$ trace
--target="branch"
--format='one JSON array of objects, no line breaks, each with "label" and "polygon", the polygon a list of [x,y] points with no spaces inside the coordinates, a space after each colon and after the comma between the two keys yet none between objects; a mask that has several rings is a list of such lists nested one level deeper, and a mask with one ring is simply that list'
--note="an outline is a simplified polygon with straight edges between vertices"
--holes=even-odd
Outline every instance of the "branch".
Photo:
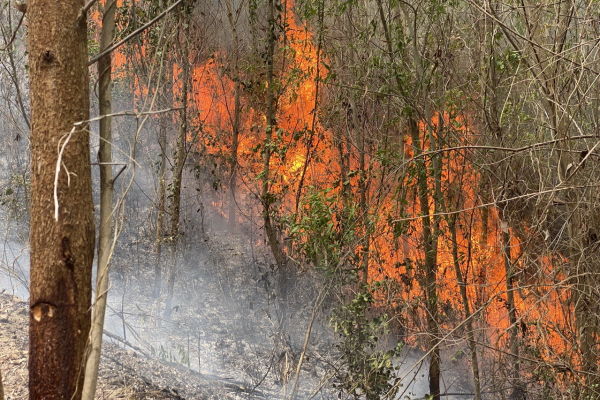
[{"label": "branch", "polygon": [[14,41],[16,37],[16,35],[22,23],[25,16],[25,12],[23,12],[16,28],[14,31],[12,36],[8,43],[7,43],[5,47],[1,48],[0,51],[6,51],[11,45]]},{"label": "branch", "polygon": [[[565,51],[556,52],[547,48],[541,44],[536,42],[513,29],[512,29],[497,17],[493,12],[489,12],[475,1],[471,0],[470,2],[474,7],[493,20],[501,27],[505,35],[515,50],[520,54],[522,50],[517,44],[509,33],[530,44],[533,48],[537,48],[556,58],[561,59],[575,66],[599,76],[600,72],[588,66],[571,59],[563,54]],[[600,42],[600,38],[593,42],[594,44],[592,48],[597,46]]]},{"label": "branch", "polygon": [[89,0],[84,6],[81,11],[79,17],[80,18],[82,18],[87,15],[87,13],[96,2],[98,0]]},{"label": "branch", "polygon": [[144,25],[133,32],[125,38],[109,47],[104,51],[94,57],[88,62],[88,66],[89,66],[95,63],[105,56],[109,54],[119,47],[127,42],[157,22],[177,6],[182,3],[183,0],[179,0],[176,2],[156,17]]},{"label": "branch", "polygon": [[395,219],[391,222],[401,222],[412,221],[434,216],[445,216],[454,215],[492,206],[496,206],[520,199],[527,199],[566,190],[576,189],[597,188],[599,185],[583,185],[561,186],[560,184],[555,187],[548,189],[516,196],[504,199],[497,200],[490,202],[481,204],[474,206],[452,211],[431,213],[431,214],[408,217]]},{"label": "branch", "polygon": [[148,358],[152,358],[149,354],[139,347],[131,343],[117,335],[110,332],[106,330],[103,330],[103,334],[110,338],[118,341],[138,352]]}]

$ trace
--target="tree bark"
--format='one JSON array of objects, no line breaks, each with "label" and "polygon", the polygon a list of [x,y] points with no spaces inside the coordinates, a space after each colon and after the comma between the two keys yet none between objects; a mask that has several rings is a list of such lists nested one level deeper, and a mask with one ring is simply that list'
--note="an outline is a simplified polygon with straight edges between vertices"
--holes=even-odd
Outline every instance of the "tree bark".
[{"label": "tree bark", "polygon": [[230,26],[233,36],[234,43],[233,58],[234,100],[233,120],[232,127],[232,143],[230,160],[229,201],[229,213],[228,217],[229,223],[229,230],[234,233],[236,225],[236,215],[237,201],[236,197],[237,181],[238,153],[240,130],[241,104],[241,84],[239,70],[240,42],[237,24],[237,20],[241,10],[242,3],[240,3],[240,8],[236,9],[234,14],[234,9],[231,0],[226,0],[227,13]]},{"label": "tree bark", "polygon": [[271,205],[273,202],[273,195],[270,191],[270,162],[273,149],[272,137],[275,130],[277,122],[275,116],[276,111],[275,102],[275,92],[274,65],[276,34],[275,31],[275,0],[269,0],[267,5],[268,33],[267,60],[267,102],[265,139],[264,143],[263,156],[262,187],[261,197],[263,205],[263,218],[265,231],[268,241],[270,247],[281,274],[285,264],[285,259],[278,240],[275,228],[273,225],[271,215]]},{"label": "tree bark", "polygon": [[29,352],[29,399],[80,399],[84,380],[86,345],[90,328],[91,274],[95,239],[91,179],[89,136],[88,125],[80,122],[89,120],[89,88],[86,16],[82,16],[83,0],[60,1],[46,0],[31,0],[27,5],[28,22],[31,111],[32,115],[31,150],[30,307]]},{"label": "tree bark", "polygon": [[189,73],[190,66],[188,58],[189,56],[189,28],[184,28],[184,36],[183,53],[181,57],[182,75],[181,105],[179,130],[175,155],[175,164],[173,174],[170,214],[171,214],[170,229],[170,255],[169,268],[167,280],[167,296],[164,314],[164,318],[170,318],[172,302],[177,269],[176,266],[176,250],[179,239],[180,221],[181,192],[183,171],[187,154],[185,145],[187,134],[187,117]]},{"label": "tree bark", "polygon": [[[112,56],[109,54],[98,61],[99,80],[99,115],[106,116],[100,120],[99,162],[100,176],[100,225],[98,245],[98,260],[96,290],[96,299],[93,311],[92,325],[90,335],[90,345],[87,362],[82,399],[87,400],[93,400],[96,390],[104,327],[104,322],[109,284],[109,267],[112,254],[113,202],[114,185],[112,169],[112,135],[111,128],[112,118],[108,116],[113,112],[111,104],[112,98]],[[116,0],[108,0],[105,5],[100,42],[100,52],[104,51],[112,44],[115,33],[115,18]]]},{"label": "tree bark", "polygon": [[167,120],[165,115],[161,115],[159,123],[159,142],[161,151],[159,175],[158,202],[157,226],[156,230],[155,247],[156,260],[154,277],[155,279],[153,293],[153,298],[157,299],[160,295],[162,279],[161,258],[163,238],[166,191],[166,166],[167,136]]}]

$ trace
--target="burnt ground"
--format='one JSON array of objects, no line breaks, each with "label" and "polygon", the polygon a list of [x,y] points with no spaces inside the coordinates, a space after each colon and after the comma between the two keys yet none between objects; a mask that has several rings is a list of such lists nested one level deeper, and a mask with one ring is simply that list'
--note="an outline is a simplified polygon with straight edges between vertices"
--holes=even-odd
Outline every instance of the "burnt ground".
[{"label": "burnt ground", "polygon": [[[146,356],[133,350],[128,350],[111,343],[105,343],[102,355],[97,394],[96,399],[183,399],[187,398],[202,399],[215,399],[236,398],[235,393],[244,390],[234,383],[213,380],[191,371],[187,371]],[[27,385],[28,379],[27,367],[28,345],[28,303],[12,295],[2,294],[0,298],[0,364],[2,368],[4,386],[6,399],[28,399]]]},{"label": "burnt ground", "polygon": [[[130,249],[115,255],[112,291],[107,328],[121,339],[126,339],[148,355],[178,366],[180,370],[192,371],[220,382],[236,383],[237,396],[244,398],[284,398],[290,389],[320,285],[319,278],[306,271],[288,270],[285,283],[270,262],[269,252],[261,246],[252,245],[248,234],[232,234],[216,231],[209,236],[187,237],[182,243],[173,261],[167,249],[163,254],[163,280],[162,295],[157,299],[152,298],[153,270],[156,260],[151,243],[142,241],[126,244]],[[327,324],[329,308],[321,306],[312,327],[311,337],[300,375],[298,397],[322,399],[337,398],[328,380],[336,364],[333,335]],[[164,314],[166,299],[166,271],[170,262],[176,263],[177,273],[171,316],[167,319]],[[281,300],[281,284],[286,286],[286,301]],[[287,322],[282,324],[282,307],[286,309]]]},{"label": "burnt ground", "polygon": [[[137,228],[121,236],[112,261],[111,283],[97,397],[104,399],[283,399],[289,395],[309,323],[323,279],[313,272],[291,268],[286,272],[284,281],[271,263],[268,248],[254,244],[262,239],[253,232],[228,233],[222,230],[183,238],[174,258],[166,247],[162,256],[163,283],[161,297],[152,297],[156,259],[151,231]],[[347,398],[354,396],[340,396],[332,387],[331,377],[340,366],[333,333],[328,324],[332,299],[328,299],[318,307],[299,377],[297,400]],[[0,294],[0,362],[7,399],[27,399],[27,367],[28,303],[12,295]],[[421,354],[409,349],[403,359],[397,361],[405,366],[407,378],[401,398],[420,398],[427,392],[425,378],[426,364],[419,361]],[[27,275],[28,255],[13,241],[11,252],[4,250],[2,262],[7,264],[14,276],[18,269],[23,281]],[[471,391],[464,377],[469,375],[462,364],[453,364],[445,385],[463,393]],[[169,263],[176,265],[177,275],[170,317],[165,317],[166,276]],[[287,316],[282,325],[282,308]]]},{"label": "burnt ground", "polygon": [[[268,262],[268,255],[239,236],[222,233],[183,245],[175,258],[177,273],[171,317],[164,317],[166,283],[163,283],[163,295],[157,299],[152,298],[153,270],[156,260],[151,241],[122,242],[113,259],[113,270],[97,395],[97,399],[253,399],[282,398],[289,392],[316,297],[318,279],[308,273],[293,272],[287,301],[288,317],[286,328],[282,328],[277,274]],[[0,362],[7,399],[27,399],[28,302],[5,293],[0,296]],[[328,381],[335,364],[331,332],[326,327],[327,310],[322,309],[314,324],[299,381],[299,398],[329,399],[337,397]],[[166,254],[163,269],[163,279],[170,259]]]}]

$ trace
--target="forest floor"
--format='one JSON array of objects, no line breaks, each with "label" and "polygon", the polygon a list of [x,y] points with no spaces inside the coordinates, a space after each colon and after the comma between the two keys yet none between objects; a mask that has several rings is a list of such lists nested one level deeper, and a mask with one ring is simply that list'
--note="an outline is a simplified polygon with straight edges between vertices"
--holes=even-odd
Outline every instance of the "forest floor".
[{"label": "forest floor", "polygon": [[[104,343],[96,399],[149,399],[236,399],[235,393],[246,389],[233,383],[211,379],[193,371],[179,368],[175,365],[170,365],[155,358],[148,357],[131,349],[125,349],[111,343]],[[12,295],[0,294],[0,363],[2,370],[6,400],[28,399],[28,372],[27,368],[28,350],[28,303]]]},{"label": "forest floor", "polygon": [[[163,295],[155,299],[152,295],[155,258],[151,241],[139,240],[121,243],[113,258],[110,291],[97,395],[97,399],[249,399],[284,398],[295,374],[293,369],[301,351],[307,324],[316,298],[309,276],[295,278],[294,300],[289,302],[289,326],[283,334],[274,269],[248,243],[228,234],[214,234],[210,240],[191,243],[173,259],[166,256],[163,265],[163,281],[165,281],[169,262],[176,262],[177,272],[171,317],[164,316],[166,286],[163,282]],[[7,399],[27,399],[28,302],[6,292],[0,295],[0,364]],[[315,321],[300,378],[299,398],[331,399],[336,397],[327,381],[332,369],[332,333],[327,330],[325,321]]]},{"label": "forest floor", "polygon": [[[173,260],[167,248],[163,253],[163,284],[160,298],[153,298],[154,266],[156,259],[150,242],[124,243],[113,259],[114,277],[108,312],[107,329],[120,337],[114,343],[122,345],[122,339],[129,341],[151,356],[218,381],[233,382],[243,398],[284,398],[291,387],[318,292],[318,279],[311,273],[291,270],[288,275],[287,323],[283,323],[278,274],[269,262],[269,253],[259,246],[252,245],[247,235],[214,231],[209,238],[203,235],[185,239]],[[312,325],[311,334],[299,378],[299,398],[332,399],[337,397],[329,381],[336,361],[333,332],[327,326],[328,307],[321,307]],[[165,318],[166,288],[168,265],[174,262],[177,268],[171,315]]]},{"label": "forest floor", "polygon": [[[112,270],[97,399],[283,399],[290,394],[300,356],[304,352],[304,359],[298,378],[298,400],[352,398],[345,395],[338,397],[331,378],[340,367],[335,336],[328,324],[333,299],[318,304],[320,279],[313,271],[287,270],[285,283],[272,264],[267,247],[255,245],[261,238],[250,232],[232,234],[222,230],[183,239],[174,256],[165,247],[161,261],[163,286],[159,298],[153,297],[154,267],[157,262],[152,235],[142,230],[122,236],[112,260]],[[28,302],[17,297],[14,284],[0,295],[0,362],[7,399],[27,399]],[[401,398],[420,399],[427,390],[425,380],[427,365],[417,349],[407,349],[404,359],[398,361],[403,367],[401,374],[408,377]],[[11,242],[5,249],[2,261],[11,265],[13,277],[20,265],[22,299],[27,295],[22,287],[27,275],[28,252],[16,250],[17,242]],[[452,365],[447,386],[464,393],[470,391],[469,385],[462,384],[468,373],[461,364]],[[167,270],[174,264],[177,272],[170,316],[165,316]],[[310,338],[305,352],[303,346],[310,324]],[[281,284],[286,286],[286,300],[282,301]],[[14,256],[11,262],[7,249],[11,245]],[[286,320],[281,318],[285,306]]]}]

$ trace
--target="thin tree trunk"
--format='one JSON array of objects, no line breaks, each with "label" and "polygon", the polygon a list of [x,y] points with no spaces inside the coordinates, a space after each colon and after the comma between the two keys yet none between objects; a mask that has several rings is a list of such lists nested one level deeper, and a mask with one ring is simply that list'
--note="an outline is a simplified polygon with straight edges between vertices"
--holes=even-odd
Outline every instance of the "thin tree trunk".
[{"label": "thin tree trunk", "polygon": [[420,135],[417,123],[413,118],[409,118],[409,128],[414,148],[415,162],[418,168],[417,179],[419,202],[422,226],[421,234],[423,243],[425,278],[425,286],[428,339],[428,347],[430,363],[429,372],[429,390],[434,400],[440,400],[440,346],[438,319],[437,270],[437,238],[434,234],[430,215],[429,192],[427,174],[427,166],[420,156],[422,152]]},{"label": "thin tree trunk", "polygon": [[324,0],[320,0],[318,3],[318,35],[315,65],[315,76],[314,80],[315,84],[314,111],[312,114],[312,120],[310,134],[306,141],[306,153],[296,193],[295,208],[295,213],[298,214],[298,209],[306,177],[307,171],[311,158],[312,150],[317,148],[318,144],[313,146],[317,125],[317,111],[319,106],[321,71],[321,54],[323,45],[324,27],[324,11],[325,7]]},{"label": "thin tree trunk", "polygon": [[[109,266],[112,253],[112,231],[113,193],[112,152],[111,146],[112,136],[111,127],[112,117],[105,117],[100,120],[99,162],[100,176],[100,225],[98,245],[98,258],[96,292],[96,299],[93,314],[90,336],[90,345],[86,368],[82,399],[87,400],[93,400],[95,395],[102,344],[107,297],[109,282]],[[99,110],[101,117],[112,114],[111,101],[112,97],[111,62],[111,54],[99,59],[98,65],[99,75]],[[100,42],[100,53],[112,44],[115,30],[115,18],[116,0],[110,0],[106,3],[102,23],[102,30]]]},{"label": "thin tree trunk", "polygon": [[273,255],[280,271],[280,275],[283,275],[283,269],[285,265],[285,259],[278,240],[275,228],[272,223],[271,210],[271,206],[273,202],[273,195],[270,191],[270,162],[273,148],[272,136],[276,129],[275,106],[275,94],[274,65],[276,34],[275,7],[275,0],[269,0],[267,10],[268,26],[267,67],[267,80],[268,84],[267,91],[266,134],[264,143],[263,156],[262,186],[261,197],[263,205],[263,216],[265,232]]},{"label": "thin tree trunk", "polygon": [[358,185],[359,195],[359,205],[363,234],[361,250],[361,263],[362,275],[361,282],[364,286],[368,283],[369,267],[370,226],[369,216],[368,191],[366,165],[366,139],[364,130],[359,125],[358,116],[358,111],[352,94],[349,98],[352,111],[352,123],[358,145],[359,167],[358,165],[359,175]]},{"label": "thin tree trunk", "polygon": [[173,174],[170,215],[171,213],[170,246],[170,255],[169,268],[167,282],[167,296],[164,315],[165,318],[170,318],[172,307],[172,301],[174,294],[174,287],[176,276],[176,252],[179,239],[182,177],[187,154],[185,146],[187,134],[187,117],[189,73],[190,68],[188,59],[189,55],[189,25],[185,29],[182,59],[182,83],[180,121],[175,158],[175,168]]},{"label": "thin tree trunk", "polygon": [[234,40],[234,59],[233,63],[234,87],[234,103],[232,133],[232,141],[230,167],[229,192],[229,228],[230,232],[234,232],[236,225],[236,215],[237,201],[236,197],[237,181],[237,175],[238,153],[240,129],[241,105],[241,84],[239,70],[239,58],[240,52],[239,39],[239,35],[237,27],[237,18],[241,9],[236,10],[234,15],[233,5],[231,0],[226,0],[227,13]]},{"label": "thin tree trunk", "polygon": [[502,231],[501,238],[506,280],[507,300],[506,304],[508,311],[509,326],[508,330],[509,336],[509,346],[510,360],[509,367],[511,370],[509,374],[511,381],[512,393],[520,390],[519,359],[518,332],[517,320],[514,295],[514,281],[515,279],[511,253],[510,240],[510,233],[507,222],[502,227]]},{"label": "thin tree trunk", "polygon": [[471,354],[471,367],[473,376],[475,395],[475,400],[482,400],[479,367],[477,352],[477,347],[474,332],[472,319],[473,315],[471,312],[469,302],[467,291],[467,283],[463,276],[459,261],[456,221],[456,215],[448,219],[448,224],[452,240],[452,251],[453,263],[456,275],[462,302],[465,318],[467,330],[467,337]]},{"label": "thin tree trunk", "polygon": [[31,110],[31,194],[30,263],[29,394],[30,399],[56,400],[61,399],[80,400],[85,372],[86,346],[90,329],[91,281],[95,239],[91,177],[89,134],[87,122],[89,118],[89,88],[86,16],[81,16],[84,0],[62,1],[32,0],[27,3]]},{"label": "thin tree trunk", "polygon": [[[439,232],[439,216],[430,217],[431,208],[429,202],[430,197],[428,185],[428,168],[425,162],[420,156],[423,152],[420,134],[413,110],[408,119],[408,126],[414,151],[414,157],[417,168],[417,185],[421,218],[425,276],[425,286],[428,339],[428,347],[430,363],[429,370],[429,390],[433,400],[440,400],[440,343],[438,320],[437,266],[437,251]],[[411,28],[413,52],[413,59],[418,77],[422,84],[421,90],[424,98],[430,143],[430,146],[435,147],[435,141],[431,129],[431,119],[429,115],[429,106],[421,62],[421,58],[417,45],[418,40],[415,14]],[[381,0],[377,0],[378,12],[386,40],[388,56],[393,65],[395,59],[391,35]],[[439,164],[438,157],[434,157],[433,161],[435,185],[434,204],[434,214],[438,206],[441,194],[441,170]],[[394,73],[397,89],[401,92],[403,87],[399,73]]]},{"label": "thin tree trunk", "polygon": [[161,115],[159,123],[159,141],[161,152],[159,175],[158,202],[157,219],[157,225],[155,243],[156,264],[154,270],[154,281],[153,298],[157,298],[160,296],[162,280],[162,275],[161,259],[164,228],[165,201],[166,199],[166,166],[167,136],[167,120],[165,115]]}]

